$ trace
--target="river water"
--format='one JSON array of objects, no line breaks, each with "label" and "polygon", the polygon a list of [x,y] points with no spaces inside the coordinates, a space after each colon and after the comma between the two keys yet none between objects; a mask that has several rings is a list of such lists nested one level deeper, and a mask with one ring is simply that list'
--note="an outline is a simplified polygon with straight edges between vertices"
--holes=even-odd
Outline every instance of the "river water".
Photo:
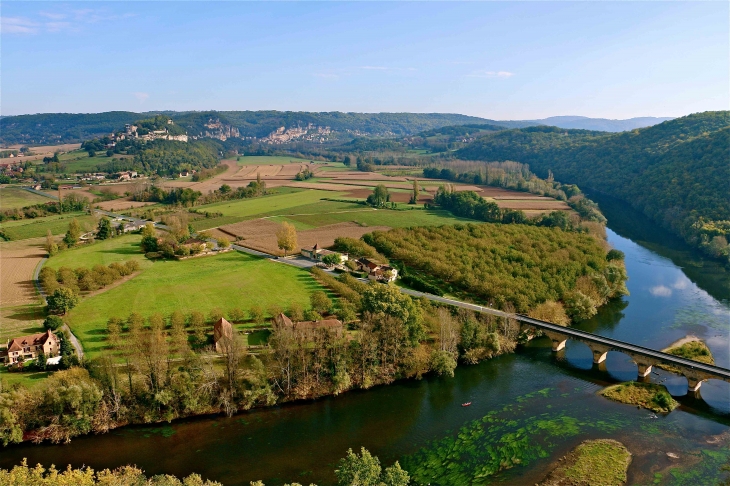
[{"label": "river water", "polygon": [[[686,379],[660,371],[649,379],[665,384],[682,405],[670,414],[656,417],[644,410],[611,402],[596,394],[605,385],[636,378],[636,365],[622,354],[611,352],[601,369],[594,368],[590,351],[585,345],[569,341],[564,353],[553,355],[548,339],[537,339],[515,353],[473,366],[459,366],[453,379],[430,377],[314,401],[243,413],[232,418],[205,417],[156,426],[127,427],[105,435],[75,438],[69,445],[17,445],[0,450],[0,467],[10,467],[25,457],[33,463],[111,468],[134,463],[150,474],[165,473],[184,475],[196,472],[229,485],[243,485],[260,478],[271,484],[289,482],[333,484],[335,464],[348,448],[366,447],[386,464],[399,460],[420,482],[445,485],[478,484],[536,484],[547,472],[555,460],[587,438],[609,437],[622,441],[633,453],[628,484],[715,484],[722,475],[720,467],[730,461],[730,384],[712,380],[702,384],[700,398],[686,395]],[[585,330],[659,350],[689,333],[706,340],[719,366],[730,367],[730,277],[724,268],[697,255],[638,215],[612,201],[598,201],[610,220],[609,242],[625,253],[630,295],[606,305],[595,318],[576,325]],[[466,409],[459,404],[469,401],[474,404]]]}]

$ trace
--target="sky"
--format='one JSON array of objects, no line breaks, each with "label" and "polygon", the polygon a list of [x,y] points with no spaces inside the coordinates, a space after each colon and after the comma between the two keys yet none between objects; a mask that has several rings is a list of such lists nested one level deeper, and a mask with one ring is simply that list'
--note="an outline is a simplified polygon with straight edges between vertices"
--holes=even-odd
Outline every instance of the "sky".
[{"label": "sky", "polygon": [[3,0],[0,6],[0,114],[5,115],[57,112],[89,113],[116,110],[142,111],[173,110],[256,110],[459,113],[494,119],[535,119],[565,114],[620,119],[641,116],[681,116],[700,111],[730,109],[730,2],[346,2],[20,2]]}]

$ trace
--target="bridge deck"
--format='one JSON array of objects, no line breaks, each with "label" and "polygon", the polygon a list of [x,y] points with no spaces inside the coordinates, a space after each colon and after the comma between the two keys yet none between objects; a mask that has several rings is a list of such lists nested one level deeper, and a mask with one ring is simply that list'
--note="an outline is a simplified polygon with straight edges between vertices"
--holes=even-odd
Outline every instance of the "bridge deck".
[{"label": "bridge deck", "polygon": [[466,309],[514,319],[537,328],[562,334],[580,340],[603,345],[609,347],[613,350],[626,351],[639,355],[659,360],[668,364],[672,364],[713,375],[722,380],[730,381],[730,370],[728,369],[695,361],[652,349],[579,330],[574,328],[565,327],[519,314],[510,314],[491,308],[450,299],[407,289],[400,288],[402,292],[417,297],[423,297],[433,301],[447,304]]}]

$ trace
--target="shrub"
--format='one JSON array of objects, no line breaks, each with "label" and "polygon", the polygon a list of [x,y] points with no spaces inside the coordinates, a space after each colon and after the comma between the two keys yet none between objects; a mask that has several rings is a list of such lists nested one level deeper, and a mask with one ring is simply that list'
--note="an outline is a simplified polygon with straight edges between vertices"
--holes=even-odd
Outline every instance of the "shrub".
[{"label": "shrub", "polygon": [[43,325],[46,330],[56,331],[58,329],[64,324],[62,319],[55,315],[50,315],[44,320]]}]

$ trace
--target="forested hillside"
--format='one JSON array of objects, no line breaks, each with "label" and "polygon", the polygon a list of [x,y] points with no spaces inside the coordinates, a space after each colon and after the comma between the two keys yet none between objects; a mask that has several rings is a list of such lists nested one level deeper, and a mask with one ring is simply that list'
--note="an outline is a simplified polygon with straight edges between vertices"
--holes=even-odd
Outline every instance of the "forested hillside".
[{"label": "forested hillside", "polygon": [[534,127],[502,131],[486,135],[455,153],[458,157],[471,160],[502,161],[510,160],[526,163],[542,178],[552,171],[556,179],[608,194],[626,201],[657,222],[677,233],[690,243],[717,257],[728,258],[727,238],[730,234],[730,134],[730,111],[700,113],[666,122],[652,127],[616,134],[578,130],[567,130],[554,127]]},{"label": "forested hillside", "polygon": [[[235,111],[171,112],[160,112],[166,114],[193,136],[204,134],[210,121],[217,122],[236,128],[242,137],[264,137],[280,127],[306,126],[310,123],[317,126],[327,126],[352,138],[359,135],[378,136],[401,136],[450,125],[482,123],[499,123],[481,118],[456,114],[386,113],[298,112],[262,111]],[[43,114],[12,116],[0,118],[0,142],[6,144],[42,144],[76,142],[107,134],[137,120],[157,113],[106,112],[97,114]]]},{"label": "forested hillside", "polygon": [[0,118],[0,142],[7,144],[48,144],[80,142],[92,138],[107,135],[113,131],[118,130],[126,124],[144,117],[142,114],[122,111],[115,111],[93,114],[76,114],[62,113],[10,116]]}]

